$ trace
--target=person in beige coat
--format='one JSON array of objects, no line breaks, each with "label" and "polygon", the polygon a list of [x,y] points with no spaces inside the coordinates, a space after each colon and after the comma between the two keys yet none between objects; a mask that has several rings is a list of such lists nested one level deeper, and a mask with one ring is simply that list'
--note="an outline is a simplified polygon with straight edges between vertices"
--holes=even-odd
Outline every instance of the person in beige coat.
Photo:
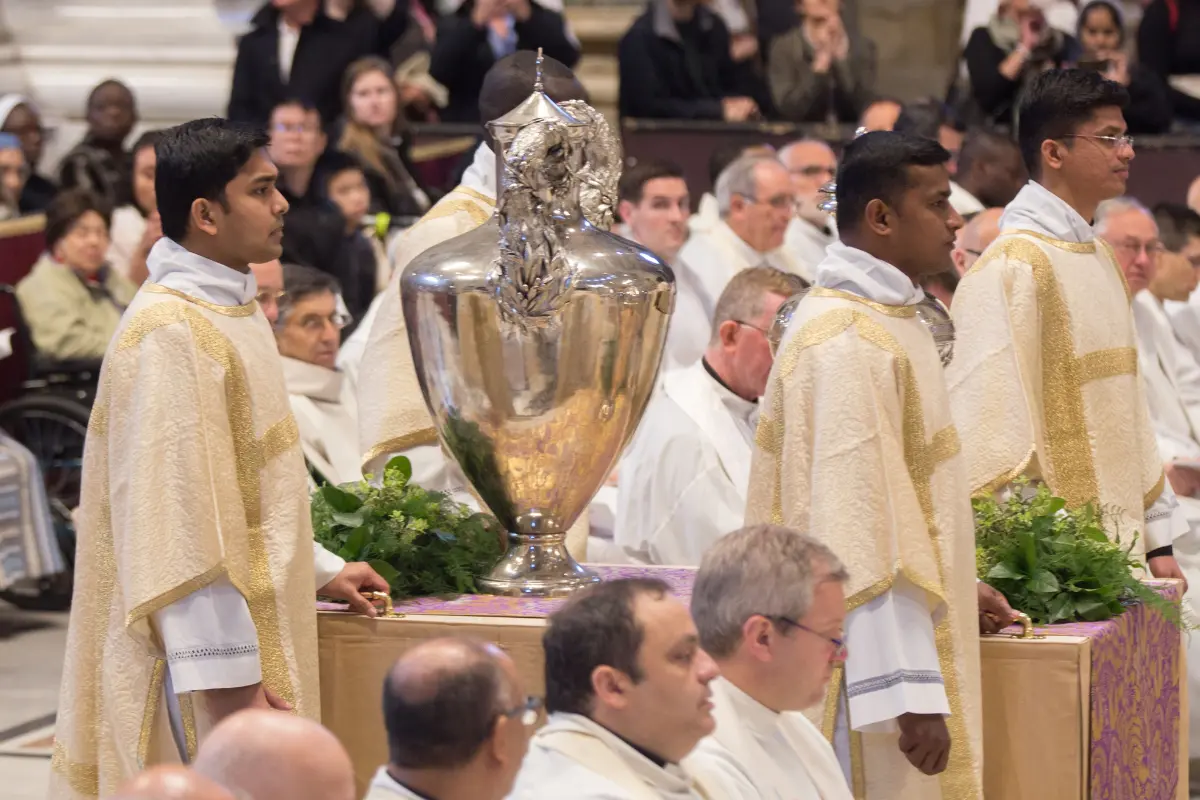
[{"label": "person in beige coat", "polygon": [[109,244],[110,212],[99,198],[83,189],[61,193],[47,208],[46,235],[47,250],[28,275],[17,285],[16,294],[36,350],[41,358],[53,361],[76,359],[102,359],[125,309],[136,293],[137,287],[107,265],[105,257]]}]

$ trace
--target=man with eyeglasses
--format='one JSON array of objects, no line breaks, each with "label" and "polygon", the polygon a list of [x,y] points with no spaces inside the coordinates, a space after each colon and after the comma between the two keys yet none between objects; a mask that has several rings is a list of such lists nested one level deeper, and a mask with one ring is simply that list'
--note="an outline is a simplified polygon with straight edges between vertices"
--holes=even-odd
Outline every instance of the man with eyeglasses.
[{"label": "man with eyeglasses", "polygon": [[291,407],[299,429],[301,445],[311,473],[317,483],[340,484],[362,480],[358,442],[357,399],[353,385],[336,366],[342,330],[350,320],[337,303],[340,287],[333,277],[318,270],[298,265],[285,265],[284,270],[284,291],[278,298],[278,315],[274,327]]},{"label": "man with eyeglasses", "polygon": [[458,636],[424,641],[403,654],[383,683],[383,714],[388,736],[389,762],[377,771],[364,800],[500,800],[508,795],[528,748],[529,737],[540,720],[541,697],[526,697],[524,684],[512,659],[498,646]]},{"label": "man with eyeglasses", "polygon": [[[938,351],[916,308],[926,297],[918,284],[924,276],[951,268],[951,250],[962,219],[949,204],[949,153],[935,141],[907,133],[868,132],[846,145],[837,177],[836,208],[840,241],[829,246],[811,288],[797,306],[780,343],[764,396],[750,475],[745,524],[782,524],[816,537],[853,569],[845,587],[847,660],[834,673],[814,718],[822,720],[856,796],[874,800],[908,800],[982,796],[982,724],[978,633],[984,622],[980,609],[997,614],[996,625],[1011,622],[1013,611],[975,578],[975,547],[969,498]],[[781,614],[780,609],[756,608],[757,613]],[[827,628],[813,629],[840,639]]]},{"label": "man with eyeglasses", "polygon": [[821,188],[836,176],[837,158],[827,143],[817,139],[803,139],[783,147],[779,152],[779,159],[791,176],[795,205],[795,213],[789,222],[785,233],[784,246],[803,266],[810,280],[818,263],[824,258],[826,247],[836,239],[833,223],[828,213],[817,208]]},{"label": "man with eyeglasses", "polygon": [[773,360],[766,334],[782,302],[805,287],[798,277],[767,267],[757,267],[737,273],[721,295],[704,355],[686,368],[667,373],[649,405],[638,430],[621,461],[614,540],[628,558],[641,563],[697,566],[707,549],[726,533],[739,527],[744,516],[758,406]]},{"label": "man with eyeglasses", "polygon": [[1134,547],[1134,558],[1144,557],[1154,577],[1183,579],[1171,544],[1189,529],[1164,470],[1138,372],[1130,290],[1136,287],[1153,255],[1129,263],[1134,286],[1127,286],[1112,248],[1096,239],[1092,224],[1101,202],[1123,195],[1134,151],[1121,110],[1129,99],[1125,88],[1089,70],[1049,70],[1033,80],[1021,103],[1019,144],[1033,180],[1023,188],[1001,217],[1001,236],[956,289],[953,310],[957,331],[955,354],[947,375],[972,492],[1007,491],[1018,476],[1044,482],[1073,509],[1092,502],[1116,514],[1110,536]]},{"label": "man with eyeglasses", "polygon": [[743,155],[731,163],[718,178],[715,189],[721,220],[709,229],[695,231],[680,251],[676,270],[676,304],[668,334],[662,369],[666,370],[690,366],[703,355],[706,341],[714,321],[716,303],[728,282],[739,272],[750,267],[767,266],[808,279],[811,275],[783,245],[787,227],[794,214],[795,202],[790,173],[773,155]]},{"label": "man with eyeglasses", "polygon": [[700,743],[683,764],[700,779],[733,787],[721,800],[849,800],[853,797],[831,744],[802,712],[820,703],[833,672],[842,668],[848,652],[844,643],[846,569],[830,548],[806,533],[778,526],[760,525],[731,532],[705,554],[693,586],[691,609],[703,648],[716,662],[722,674],[711,683],[716,731]]},{"label": "man with eyeglasses", "polygon": [[516,800],[724,800],[731,795],[723,785],[700,784],[680,763],[713,728],[709,685],[719,672],[702,647],[688,608],[672,595],[667,584],[656,578],[630,578],[601,582],[578,592],[550,617],[544,637],[547,724],[534,736],[510,798]]}]

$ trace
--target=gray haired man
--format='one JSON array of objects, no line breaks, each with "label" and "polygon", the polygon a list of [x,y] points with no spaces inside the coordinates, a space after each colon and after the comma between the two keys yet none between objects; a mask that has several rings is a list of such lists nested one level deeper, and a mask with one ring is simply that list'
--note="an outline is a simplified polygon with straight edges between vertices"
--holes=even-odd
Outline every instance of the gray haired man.
[{"label": "gray haired man", "polygon": [[850,800],[851,794],[835,753],[820,731],[800,712],[821,701],[834,666],[846,658],[843,632],[847,571],[830,549],[813,537],[781,526],[759,525],[741,529],[722,538],[705,555],[694,584],[691,608],[703,648],[717,663],[722,675],[710,684],[716,728],[685,761],[685,767],[706,784],[725,786],[728,800],[755,800],[784,797],[794,800]]}]

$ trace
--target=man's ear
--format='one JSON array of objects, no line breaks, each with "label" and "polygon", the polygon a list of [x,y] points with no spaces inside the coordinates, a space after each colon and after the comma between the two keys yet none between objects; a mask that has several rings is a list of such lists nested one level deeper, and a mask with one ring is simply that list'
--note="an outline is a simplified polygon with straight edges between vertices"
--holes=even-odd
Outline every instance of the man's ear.
[{"label": "man's ear", "polygon": [[596,703],[620,709],[625,707],[629,703],[628,690],[628,677],[618,670],[610,666],[601,665],[592,672],[592,686]]},{"label": "man's ear", "polygon": [[736,322],[732,320],[725,320],[718,326],[718,336],[723,347],[733,347],[740,325]]},{"label": "man's ear", "polygon": [[966,254],[964,250],[956,246],[952,251],[952,261],[959,277],[963,277],[966,272]]},{"label": "man's ear", "polygon": [[864,212],[864,219],[866,227],[877,235],[882,236],[890,235],[894,212],[882,199],[875,198],[868,202]]},{"label": "man's ear", "polygon": [[198,198],[193,201],[190,211],[192,227],[199,231],[214,237],[217,233],[217,220],[216,215],[220,210],[214,207],[218,204],[204,198]]},{"label": "man's ear", "polygon": [[1060,141],[1052,139],[1044,139],[1040,148],[1043,168],[1060,169],[1063,165],[1067,148],[1066,144]]},{"label": "man's ear", "polygon": [[628,200],[621,200],[618,205],[617,211],[622,222],[628,224],[632,212],[635,206]]},{"label": "man's ear", "polygon": [[519,723],[519,720],[515,720],[500,713],[493,724],[487,748],[493,760],[502,764],[507,763],[509,757],[505,745],[507,733],[507,727],[512,724]]}]

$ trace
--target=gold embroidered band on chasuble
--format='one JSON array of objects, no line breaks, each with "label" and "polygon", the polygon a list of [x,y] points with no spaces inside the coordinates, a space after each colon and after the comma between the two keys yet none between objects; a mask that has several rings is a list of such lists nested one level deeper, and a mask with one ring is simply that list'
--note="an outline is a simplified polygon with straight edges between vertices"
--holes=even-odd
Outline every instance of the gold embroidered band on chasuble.
[{"label": "gold embroidered band on chasuble", "polygon": [[[244,595],[256,628],[264,684],[309,717],[318,713],[311,529],[307,507],[306,476],[272,333],[254,303],[229,308],[205,303],[161,286],[147,285],[128,310],[104,364],[85,449],[76,585],[53,760],[55,797],[93,796],[113,791],[117,784],[148,764],[179,760],[162,702],[167,663],[151,617],[157,611],[224,576]],[[191,752],[206,723],[187,695],[179,697],[187,747]]]},{"label": "gold embroidered band on chasuble", "polygon": [[[835,290],[817,288],[800,305],[771,374],[756,439],[747,522],[773,522],[805,530],[825,540],[849,568],[848,607],[851,611],[885,593],[900,577],[925,590],[935,615],[935,642],[951,713],[948,722],[954,743],[949,767],[940,778],[914,790],[914,798],[939,789],[942,798],[981,797],[981,729],[977,624],[974,613],[974,545],[967,488],[938,355],[927,329],[909,306],[888,306]],[[855,797],[871,797],[895,778],[888,753],[895,748],[894,737],[851,733],[851,758]],[[815,720],[832,741],[838,701],[845,691],[845,672],[838,667],[827,691],[824,715]]]}]

